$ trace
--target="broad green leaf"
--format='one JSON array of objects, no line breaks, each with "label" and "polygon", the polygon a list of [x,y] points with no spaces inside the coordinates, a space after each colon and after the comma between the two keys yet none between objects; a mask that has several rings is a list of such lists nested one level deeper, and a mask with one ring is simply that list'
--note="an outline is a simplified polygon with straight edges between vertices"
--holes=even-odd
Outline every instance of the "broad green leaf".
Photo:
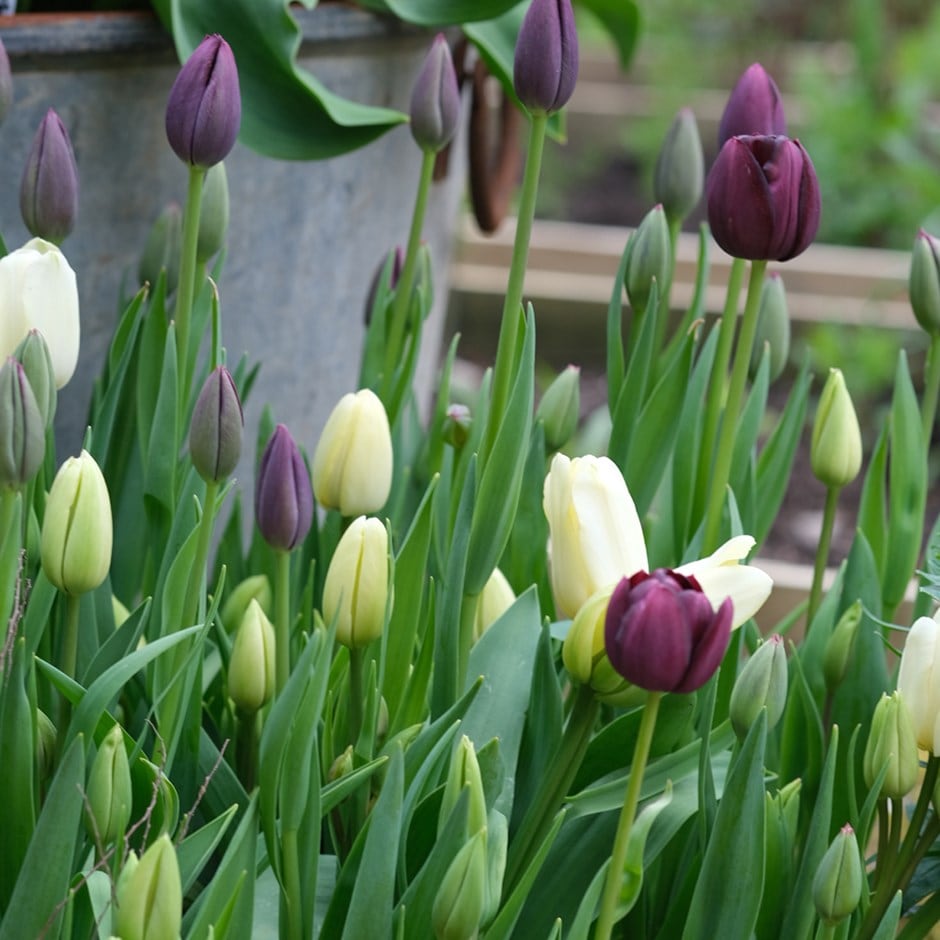
[{"label": "broad green leaf", "polygon": [[321,789],[320,800],[320,809],[321,815],[326,815],[388,762],[388,757],[380,756],[327,784]]},{"label": "broad green leaf", "polygon": [[0,940],[19,940],[46,935],[57,936],[68,895],[74,857],[83,807],[83,788],[85,784],[85,741],[78,735],[66,748],[47,795],[9,903],[0,922]]},{"label": "broad green leaf", "polygon": [[605,28],[616,49],[621,69],[626,70],[630,64],[635,50],[640,27],[640,15],[638,7],[634,0],[577,0],[577,6],[590,11]]},{"label": "broad green leaf", "polygon": [[902,911],[902,894],[899,890],[895,895],[893,899],[874,934],[872,936],[872,940],[893,940],[897,935],[897,930]]},{"label": "broad green leaf", "polygon": [[147,449],[148,458],[145,471],[145,496],[153,500],[159,508],[157,512],[161,516],[172,513],[176,503],[177,444],[180,440],[177,387],[178,379],[177,353],[174,328],[172,324],[167,333],[160,383],[160,388],[150,429],[150,442]]},{"label": "broad green leaf", "polygon": [[448,25],[457,25],[466,22],[489,20],[503,14],[510,9],[519,4],[519,0],[382,0],[389,9],[405,21],[421,25],[438,27]]},{"label": "broad green leaf", "polygon": [[880,576],[884,574],[887,540],[887,524],[886,497],[888,454],[888,427],[886,423],[882,428],[871,456],[863,484],[858,513],[858,528],[864,533],[876,560]]},{"label": "broad green leaf", "polygon": [[184,894],[192,887],[203,867],[222,838],[238,807],[233,805],[224,813],[214,818],[185,838],[176,847],[182,886]]}]

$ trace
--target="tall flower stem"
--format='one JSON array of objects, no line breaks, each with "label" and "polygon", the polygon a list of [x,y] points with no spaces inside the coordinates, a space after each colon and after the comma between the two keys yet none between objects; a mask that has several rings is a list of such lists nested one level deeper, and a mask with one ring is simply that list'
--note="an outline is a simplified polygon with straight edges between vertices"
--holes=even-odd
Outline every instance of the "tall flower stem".
[{"label": "tall flower stem", "polygon": [[183,611],[183,624],[187,626],[196,622],[198,615],[199,602],[207,563],[215,515],[215,507],[218,485],[211,481],[206,484],[205,496],[202,515],[200,519],[195,558],[188,585]]},{"label": "tall flower stem", "polygon": [[406,329],[417,262],[417,258],[435,163],[435,154],[430,151],[424,151],[403,267],[396,287],[394,299],[390,314],[388,341],[386,345],[385,366],[382,381],[385,400],[391,392],[395,367],[399,361]]},{"label": "tall flower stem", "polygon": [[806,616],[806,633],[808,634],[813,619],[820,603],[822,592],[822,585],[828,559],[838,500],[841,488],[829,486],[827,490],[823,519],[816,553],[813,578]]},{"label": "tall flower stem", "polygon": [[594,940],[609,940],[615,921],[616,908],[621,888],[623,869],[626,857],[631,829],[636,816],[640,794],[656,722],[659,706],[663,693],[650,691],[643,711],[632,763],[630,769],[628,786],[616,833],[613,852],[604,887]]},{"label": "tall flower stem", "polygon": [[[61,671],[70,678],[74,679],[77,666],[77,650],[81,600],[80,595],[65,595],[66,601],[66,612],[59,664]],[[71,703],[63,693],[59,702],[58,751],[60,758],[64,746],[71,713]]]},{"label": "tall flower stem", "polygon": [[523,875],[531,859],[547,833],[573,782],[583,760],[599,710],[599,704],[593,691],[588,685],[580,685],[577,690],[556,755],[550,764],[548,774],[543,778],[517,833],[512,840],[506,875],[506,883],[510,891]]},{"label": "tall flower stem", "polygon": [[929,449],[936,415],[937,402],[940,395],[940,333],[933,333],[931,337],[930,346],[927,359],[924,391],[922,405],[922,424],[925,450],[929,453]]},{"label": "tall flower stem", "polygon": [[721,513],[730,473],[739,413],[743,402],[751,353],[756,333],[762,285],[767,262],[763,260],[753,260],[751,268],[747,296],[733,364],[728,394],[720,429],[706,513],[703,546],[703,553],[711,552],[717,547],[721,518]]},{"label": "tall flower stem", "polygon": [[348,704],[349,726],[349,742],[355,749],[362,730],[364,709],[364,690],[363,673],[364,661],[362,649],[349,647],[349,699]]},{"label": "tall flower stem", "polygon": [[517,216],[513,251],[503,308],[493,376],[492,396],[483,452],[487,456],[492,448],[508,398],[515,359],[525,275],[548,119],[546,114],[532,114],[531,118],[527,156]]},{"label": "tall flower stem", "polygon": [[275,621],[275,655],[276,677],[276,694],[280,695],[286,686],[290,672],[290,568],[291,560],[289,551],[277,551],[276,556]]},{"label": "tall flower stem", "polygon": [[184,213],[179,277],[174,318],[176,323],[179,364],[179,410],[181,415],[185,413],[189,395],[189,351],[191,316],[195,292],[196,256],[205,169],[190,166],[187,195]]},{"label": "tall flower stem", "polygon": [[720,318],[718,340],[707,392],[700,451],[701,459],[696,483],[695,506],[695,519],[699,519],[705,510],[713,451],[721,414],[721,406],[737,321],[738,301],[747,263],[742,259],[734,258],[730,270],[724,308]]}]

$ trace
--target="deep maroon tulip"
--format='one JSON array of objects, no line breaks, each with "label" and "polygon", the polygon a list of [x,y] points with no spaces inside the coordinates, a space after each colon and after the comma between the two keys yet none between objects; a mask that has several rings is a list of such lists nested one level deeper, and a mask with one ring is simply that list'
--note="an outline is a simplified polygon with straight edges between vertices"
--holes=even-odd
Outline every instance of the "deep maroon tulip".
[{"label": "deep maroon tulip", "polygon": [[261,459],[255,491],[255,510],[256,522],[263,537],[274,548],[289,552],[306,537],[312,522],[313,510],[313,499],[311,479],[297,445],[284,425],[278,423],[267,445]]},{"label": "deep maroon tulip", "polygon": [[533,0],[519,30],[514,59],[514,86],[517,96],[529,111],[550,114],[563,108],[573,93],[578,73],[578,45],[573,13],[570,0]]},{"label": "deep maroon tulip", "polygon": [[219,366],[209,373],[194,407],[190,428],[189,442],[190,454],[195,468],[202,478],[208,482],[218,483],[230,476],[240,459],[244,422],[241,404],[231,373],[223,366]]},{"label": "deep maroon tulip", "polygon": [[234,144],[240,127],[241,107],[238,77],[234,56],[228,43],[219,35],[210,35],[203,40],[180,70],[169,95],[165,122],[168,141],[179,158],[190,165],[207,168],[220,162],[228,155]]},{"label": "deep maroon tulip", "polygon": [[67,130],[56,112],[50,108],[39,125],[25,167],[20,190],[20,210],[25,225],[32,235],[59,244],[73,229],[78,212],[78,173],[72,145]]},{"label": "deep maroon tulip", "polygon": [[730,137],[745,135],[785,135],[787,131],[786,119],[779,90],[774,81],[759,63],[754,63],[742,74],[731,93],[719,124],[718,143],[719,150]]},{"label": "deep maroon tulip", "polygon": [[668,569],[658,569],[650,573],[641,571],[619,582],[610,599],[605,620],[605,645],[608,658],[616,671],[634,685],[651,691],[674,692],[690,692],[702,686],[718,668],[728,644],[733,614],[731,598],[726,598],[716,612],[694,577],[687,577]]},{"label": "deep maroon tulip", "polygon": [[730,255],[741,258],[786,261],[803,252],[813,240],[818,229],[820,213],[820,196],[817,178],[810,158],[799,142],[782,136],[737,136],[726,141],[710,172],[706,184],[708,219],[714,239]]},{"label": "deep maroon tulip", "polygon": [[459,117],[460,97],[456,73],[449,46],[443,34],[437,34],[414,85],[410,105],[411,132],[418,145],[425,151],[436,152],[445,147],[456,133]]}]

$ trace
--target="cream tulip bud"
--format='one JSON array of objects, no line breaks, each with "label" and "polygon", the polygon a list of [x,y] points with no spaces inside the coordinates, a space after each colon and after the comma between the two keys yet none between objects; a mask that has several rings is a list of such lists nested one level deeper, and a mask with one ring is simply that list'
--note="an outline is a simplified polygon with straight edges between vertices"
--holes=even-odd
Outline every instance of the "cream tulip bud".
[{"label": "cream tulip bud", "polygon": [[535,419],[543,424],[546,446],[552,450],[559,450],[569,441],[577,428],[580,412],[580,370],[577,366],[569,365],[556,377],[543,394],[537,409]]},{"label": "cream tulip bud", "polygon": [[497,567],[488,579],[478,600],[474,623],[473,638],[474,642],[478,641],[483,634],[514,603],[516,596],[504,574]]},{"label": "cream tulip bud", "polygon": [[466,842],[457,853],[442,880],[432,907],[432,926],[436,940],[471,940],[476,937],[485,911],[488,880],[487,875],[487,833],[484,829],[479,831]]},{"label": "cream tulip bud", "polygon": [[132,803],[132,786],[130,769],[121,726],[116,723],[101,742],[89,773],[85,811],[85,826],[90,836],[106,846],[122,838],[130,818]]},{"label": "cream tulip bud", "polygon": [[822,391],[813,428],[811,444],[811,464],[814,475],[828,487],[841,487],[853,481],[861,469],[862,457],[862,447],[861,434],[857,417],[841,371],[833,368]]},{"label": "cream tulip bud", "polygon": [[465,788],[469,788],[469,801],[466,832],[471,835],[487,827],[487,811],[480,769],[474,745],[468,736],[463,734],[452,755],[439,814],[438,833],[442,831],[449,817]]},{"label": "cream tulip bud", "polygon": [[782,716],[786,700],[788,684],[786,654],[782,637],[776,634],[769,637],[748,660],[735,681],[729,704],[729,716],[736,734],[743,741],[762,710],[766,709],[768,730],[774,728]]},{"label": "cream tulip bud", "polygon": [[924,616],[915,621],[907,636],[901,658],[898,676],[897,689],[910,711],[918,746],[934,755],[940,754],[940,684],[935,680],[940,671],[940,626],[934,619]]},{"label": "cream tulip bud", "polygon": [[221,610],[220,617],[223,625],[227,631],[232,632],[240,625],[249,605],[252,600],[257,600],[262,610],[266,615],[270,615],[272,609],[273,595],[269,578],[262,574],[247,577],[237,584],[225,600]]},{"label": "cream tulip bud", "polygon": [[100,469],[90,454],[83,450],[79,457],[71,457],[59,468],[47,498],[41,534],[40,550],[43,572],[56,587],[69,595],[79,595],[97,588],[107,576],[111,561],[113,532],[111,509],[107,486]]},{"label": "cream tulip bud", "polygon": [[175,849],[166,833],[156,839],[136,863],[126,877],[123,871],[118,881],[116,910],[114,914],[113,933],[123,940],[179,940],[182,915],[182,891],[179,867]]},{"label": "cream tulip bud", "polygon": [[336,622],[336,640],[351,648],[363,647],[381,635],[385,622],[385,615],[389,592],[388,534],[384,524],[377,519],[361,516],[352,522],[338,543],[326,574],[323,597],[323,615],[327,623]]},{"label": "cream tulip bud", "polygon": [[350,517],[377,512],[385,505],[391,488],[393,464],[392,443],[388,418],[381,400],[369,389],[344,395],[329,416],[316,448],[312,470],[314,494],[319,504],[325,508],[339,510],[343,516]]},{"label": "cream tulip bud", "polygon": [[846,674],[854,643],[864,611],[860,600],[856,600],[841,615],[827,641],[823,657],[823,671],[827,688],[832,692],[842,682]]},{"label": "cream tulip bud", "polygon": [[887,773],[881,786],[880,796],[900,799],[913,789],[918,779],[919,763],[917,744],[910,712],[900,693],[896,689],[891,695],[883,694],[875,708],[863,759],[863,773],[866,785],[871,789],[882,770],[887,765]]},{"label": "cream tulip bud", "polygon": [[228,691],[231,699],[242,713],[250,715],[262,708],[272,697],[275,689],[275,630],[256,599],[251,599],[236,635],[231,654],[228,673]]},{"label": "cream tulip bud", "polygon": [[69,381],[76,367],[79,349],[79,301],[75,273],[58,247],[50,242],[35,237],[23,246],[0,259],[0,356],[10,355],[31,329],[40,330],[49,347],[57,387],[61,388]]}]

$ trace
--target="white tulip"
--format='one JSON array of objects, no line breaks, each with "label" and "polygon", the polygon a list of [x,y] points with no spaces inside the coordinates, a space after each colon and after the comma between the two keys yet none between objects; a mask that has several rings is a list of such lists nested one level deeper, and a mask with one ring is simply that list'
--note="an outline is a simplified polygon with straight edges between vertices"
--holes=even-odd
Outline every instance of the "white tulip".
[{"label": "white tulip", "polygon": [[924,616],[915,621],[907,636],[901,658],[898,677],[897,688],[908,707],[912,718],[918,746],[934,755],[940,753],[940,664],[940,625],[934,619]]}]

